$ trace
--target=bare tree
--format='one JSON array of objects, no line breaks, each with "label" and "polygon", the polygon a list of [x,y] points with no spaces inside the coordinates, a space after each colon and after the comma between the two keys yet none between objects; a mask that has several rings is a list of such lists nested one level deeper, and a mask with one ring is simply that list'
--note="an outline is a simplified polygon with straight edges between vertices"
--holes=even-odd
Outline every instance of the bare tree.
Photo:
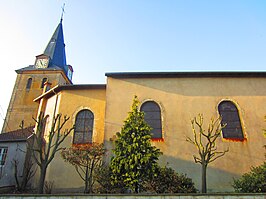
[{"label": "bare tree", "polygon": [[[29,183],[35,174],[37,170],[35,167],[35,163],[32,160],[32,152],[30,149],[30,147],[33,143],[33,137],[35,136],[29,136],[26,141],[26,150],[21,149],[17,143],[17,150],[18,150],[23,153],[25,153],[25,160],[24,162],[22,174],[20,174],[20,170],[19,167],[21,167],[19,162],[18,159],[13,159],[12,163],[14,167],[14,176],[16,184],[16,190],[20,192],[22,192],[26,190]],[[21,128],[21,132],[23,135],[26,131],[27,132],[25,135],[28,133],[33,135],[33,126],[26,128],[24,128],[24,120],[22,120],[19,126]]]},{"label": "bare tree", "polygon": [[198,151],[198,155],[193,155],[195,163],[200,163],[202,166],[202,193],[206,193],[207,192],[207,188],[206,173],[208,164],[225,155],[225,153],[229,151],[229,149],[222,151],[218,151],[216,144],[216,140],[220,135],[222,130],[225,126],[226,125],[221,125],[221,118],[214,119],[212,118],[210,123],[208,126],[207,133],[205,129],[204,131],[203,122],[203,115],[199,113],[198,117],[194,117],[191,121],[193,136],[193,138],[187,137],[187,141],[192,144],[196,147]]},{"label": "bare tree", "polygon": [[[23,174],[21,177],[19,174],[19,168],[18,170],[19,165],[19,161],[17,159],[13,159],[12,164],[13,162],[14,168],[14,175],[16,183],[16,190],[20,192],[21,192],[25,191],[28,185],[28,184],[35,174],[36,173],[36,169],[34,169],[34,164],[32,160],[28,160],[26,159],[24,167]],[[22,180],[19,179],[22,178]]]},{"label": "bare tree", "polygon": [[31,149],[33,153],[33,157],[40,169],[40,175],[38,189],[38,193],[42,194],[44,190],[44,186],[45,182],[46,172],[49,165],[54,158],[56,153],[62,149],[60,146],[62,143],[70,133],[74,130],[74,126],[73,126],[69,129],[63,129],[64,126],[69,119],[69,117],[65,116],[64,115],[63,119],[61,114],[58,114],[53,118],[51,127],[48,132],[48,133],[44,135],[46,120],[43,113],[41,113],[38,118],[39,119],[34,119],[37,125],[36,124],[35,135],[35,141]]}]

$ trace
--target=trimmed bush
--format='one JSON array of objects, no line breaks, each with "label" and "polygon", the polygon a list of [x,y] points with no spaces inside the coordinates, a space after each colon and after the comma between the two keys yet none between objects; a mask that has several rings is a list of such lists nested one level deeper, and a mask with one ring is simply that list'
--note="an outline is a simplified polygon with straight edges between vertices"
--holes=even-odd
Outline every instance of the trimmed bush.
[{"label": "trimmed bush", "polygon": [[147,189],[157,193],[196,193],[197,191],[191,178],[189,178],[184,174],[179,174],[176,172],[171,168],[163,167],[164,168],[159,168],[159,170],[153,178],[147,185]]},{"label": "trimmed bush", "polygon": [[233,186],[236,192],[240,192],[247,193],[247,192],[252,193],[266,192],[266,162],[265,162],[260,166],[256,167],[252,167],[250,172],[243,175],[238,179],[234,179]]},{"label": "trimmed bush", "polygon": [[111,182],[111,171],[110,166],[106,165],[104,165],[96,171],[94,176],[97,182],[97,184],[96,193],[109,194],[119,193],[123,193],[126,191],[123,185],[121,184],[117,184],[113,185]]}]

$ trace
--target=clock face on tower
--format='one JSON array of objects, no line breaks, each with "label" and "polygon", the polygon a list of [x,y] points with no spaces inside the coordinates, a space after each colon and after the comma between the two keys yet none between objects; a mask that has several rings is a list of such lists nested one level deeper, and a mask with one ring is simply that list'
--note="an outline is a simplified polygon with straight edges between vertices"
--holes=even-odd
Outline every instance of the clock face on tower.
[{"label": "clock face on tower", "polygon": [[36,60],[36,68],[47,68],[48,66],[48,59],[46,58],[40,58]]}]

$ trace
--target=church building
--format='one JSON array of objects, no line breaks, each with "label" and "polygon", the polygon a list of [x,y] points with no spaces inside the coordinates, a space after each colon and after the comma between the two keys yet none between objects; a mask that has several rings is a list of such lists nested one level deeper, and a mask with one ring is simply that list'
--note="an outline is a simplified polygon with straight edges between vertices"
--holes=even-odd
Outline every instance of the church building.
[{"label": "church building", "polygon": [[[145,120],[152,128],[152,144],[161,150],[163,154],[159,160],[161,166],[167,165],[180,173],[184,173],[193,180],[200,191],[201,184],[201,166],[194,162],[193,156],[198,154],[196,147],[186,141],[186,137],[192,137],[191,120],[199,114],[203,114],[206,129],[211,119],[222,116],[222,121],[226,125],[217,141],[217,147],[220,151],[229,149],[229,152],[209,165],[207,172],[208,192],[233,192],[232,181],[249,171],[251,166],[258,166],[265,160],[263,146],[266,140],[263,135],[262,131],[265,127],[264,117],[266,113],[266,72],[134,72],[106,73],[106,84],[72,84],[73,67],[66,62],[64,38],[61,20],[43,53],[37,56],[34,64],[24,68],[16,70],[17,77],[7,112],[6,118],[1,134],[17,130],[22,119],[26,128],[35,125],[32,117],[36,117],[42,111],[47,118],[46,129],[51,126],[52,118],[59,113],[69,116],[70,120],[66,123],[65,128],[70,128],[75,124],[75,131],[69,135],[63,144],[63,147],[69,147],[73,144],[82,144],[95,142],[104,144],[108,151],[106,159],[108,161],[111,155],[116,133],[120,131],[131,107],[135,94],[140,99],[140,110],[145,112]],[[83,182],[76,172],[74,167],[65,162],[58,153],[48,169],[46,180],[53,181],[56,189],[61,190],[79,189],[83,187]],[[0,152],[4,145],[0,139]],[[4,157],[0,153],[0,164]],[[8,149],[4,158],[8,159]]]}]

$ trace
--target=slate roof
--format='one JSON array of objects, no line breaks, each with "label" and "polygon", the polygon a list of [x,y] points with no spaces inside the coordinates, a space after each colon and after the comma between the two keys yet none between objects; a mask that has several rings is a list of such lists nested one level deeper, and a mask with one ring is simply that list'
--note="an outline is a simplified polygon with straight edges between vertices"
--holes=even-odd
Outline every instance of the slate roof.
[{"label": "slate roof", "polygon": [[27,128],[22,130],[23,129],[20,129],[12,131],[5,133],[0,134],[0,142],[12,142],[25,141],[34,134],[33,133],[34,126],[32,126]]},{"label": "slate roof", "polygon": [[52,36],[45,49],[43,54],[49,56],[51,60],[50,60],[48,68],[49,67],[57,66],[61,68],[67,73],[67,69],[68,69],[66,62],[65,46],[63,33],[62,20],[61,20]]},{"label": "slate roof", "polygon": [[29,65],[29,66],[16,70],[17,74],[18,73],[25,71],[33,71],[31,70],[37,71],[35,70],[40,71],[44,71],[51,70],[49,71],[54,70],[60,70],[64,71],[62,68],[55,66],[47,68],[36,68],[35,65]]},{"label": "slate roof", "polygon": [[[30,65],[26,67],[16,70],[18,74],[24,71],[36,71],[58,70],[62,70],[68,78],[70,78],[66,75],[68,74],[68,68],[73,71],[73,70],[72,66],[67,65],[66,60],[65,46],[64,39],[62,23],[62,20],[61,20],[54,32],[45,49],[43,53],[43,54],[36,56],[37,57],[43,55],[44,55],[50,58],[48,67],[46,68],[38,68],[34,65]],[[71,79],[69,79],[70,81],[71,83]]]}]

